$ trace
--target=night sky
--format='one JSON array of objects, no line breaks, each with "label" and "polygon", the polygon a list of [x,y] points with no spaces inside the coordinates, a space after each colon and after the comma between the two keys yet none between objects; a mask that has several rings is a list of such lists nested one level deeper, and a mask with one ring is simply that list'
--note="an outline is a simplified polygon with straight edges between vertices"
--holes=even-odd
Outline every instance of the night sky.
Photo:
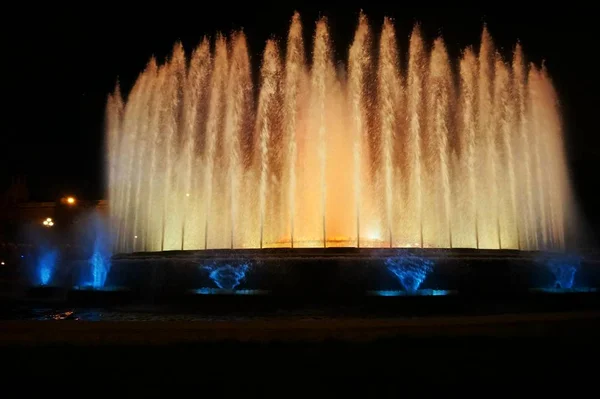
[{"label": "night sky", "polygon": [[378,5],[373,1],[356,4],[344,2],[345,7],[331,7],[322,2],[317,6],[287,2],[265,3],[247,2],[242,7],[232,2],[193,2],[193,7],[169,1],[152,10],[150,1],[132,7],[123,1],[118,7],[105,2],[68,9],[18,6],[3,16],[2,26],[3,76],[2,82],[3,110],[0,188],[6,187],[13,175],[26,174],[32,199],[52,200],[63,193],[70,192],[87,199],[103,199],[102,158],[104,104],[118,77],[125,94],[153,54],[163,61],[179,39],[188,53],[199,43],[203,35],[213,36],[219,30],[225,33],[243,27],[248,37],[253,65],[258,66],[265,40],[272,36],[284,39],[294,10],[301,12],[307,41],[319,15],[328,15],[338,60],[345,59],[361,7],[377,32],[385,14],[394,18],[403,57],[413,23],[420,21],[429,42],[442,32],[452,56],[456,57],[461,49],[470,44],[478,47],[482,26],[485,21],[497,45],[508,56],[517,40],[521,42],[529,60],[539,63],[544,59],[559,92],[563,107],[570,162],[575,188],[584,214],[590,225],[599,225],[600,218],[596,203],[597,166],[600,160],[600,140],[596,126],[598,82],[597,64],[592,61],[597,50],[595,13],[589,9],[530,5],[523,2],[503,2],[502,7],[488,8],[411,8],[399,5],[408,2],[388,2]]}]

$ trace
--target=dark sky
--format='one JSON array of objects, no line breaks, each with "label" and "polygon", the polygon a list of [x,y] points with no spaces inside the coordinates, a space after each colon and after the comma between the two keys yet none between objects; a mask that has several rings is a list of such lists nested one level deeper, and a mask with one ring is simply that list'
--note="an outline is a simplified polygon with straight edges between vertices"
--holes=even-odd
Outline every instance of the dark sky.
[{"label": "dark sky", "polygon": [[401,5],[409,2],[365,2],[361,4],[341,2],[345,7],[287,2],[246,2],[241,6],[231,2],[188,2],[181,4],[170,0],[153,9],[148,1],[134,6],[126,2],[112,5],[102,2],[71,8],[19,6],[2,16],[3,70],[2,92],[4,108],[2,129],[1,182],[3,187],[14,174],[27,174],[31,194],[34,199],[51,199],[63,192],[74,192],[89,199],[102,197],[102,129],[105,101],[118,76],[126,91],[153,54],[161,60],[169,53],[175,41],[180,40],[189,52],[205,34],[212,35],[218,30],[225,32],[242,27],[248,36],[253,62],[257,65],[265,40],[272,35],[284,39],[294,9],[300,11],[306,29],[312,28],[319,15],[328,15],[339,58],[343,57],[352,37],[359,9],[363,8],[377,30],[384,15],[394,16],[402,52],[406,50],[408,35],[415,21],[420,21],[429,40],[442,33],[453,55],[468,44],[478,45],[483,22],[487,23],[495,42],[508,54],[516,41],[520,40],[529,59],[539,63],[544,58],[562,99],[571,168],[578,197],[582,199],[584,213],[595,225],[599,218],[595,208],[596,172],[600,154],[600,141],[596,125],[598,82],[597,64],[592,61],[596,51],[597,22],[591,9],[577,8],[542,6],[520,2],[501,2],[502,6],[485,8],[457,6],[438,8],[412,8]]}]

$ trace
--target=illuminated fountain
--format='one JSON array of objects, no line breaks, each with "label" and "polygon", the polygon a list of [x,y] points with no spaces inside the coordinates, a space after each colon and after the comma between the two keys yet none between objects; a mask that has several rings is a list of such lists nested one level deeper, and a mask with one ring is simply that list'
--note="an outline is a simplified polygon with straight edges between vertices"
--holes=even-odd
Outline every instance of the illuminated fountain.
[{"label": "illuminated fountain", "polygon": [[265,293],[259,290],[238,289],[238,286],[244,282],[246,275],[251,270],[251,262],[241,262],[233,263],[225,263],[213,262],[207,265],[200,267],[207,272],[209,278],[215,287],[205,287],[193,291],[200,294],[224,294],[253,295]]},{"label": "illuminated fountain", "polygon": [[555,277],[556,280],[555,284],[556,288],[571,289],[573,286],[575,275],[580,265],[580,260],[574,257],[568,258],[556,258],[548,260],[547,264],[550,269]]},{"label": "illuminated fountain", "polygon": [[80,221],[79,228],[76,232],[80,240],[79,244],[86,249],[86,260],[76,262],[73,279],[74,288],[78,290],[97,290],[112,291],[121,289],[123,287],[109,286],[105,285],[111,268],[112,243],[106,222],[102,216],[95,212],[93,212]]},{"label": "illuminated fountain", "polygon": [[532,289],[536,291],[551,292],[555,293],[572,292],[596,292],[597,289],[590,280],[594,278],[590,273],[592,269],[585,267],[581,256],[569,254],[562,254],[564,255],[547,257],[542,256],[538,259],[538,263],[549,270],[552,276],[548,281],[550,284],[542,287]]},{"label": "illuminated fountain", "polygon": [[[417,25],[412,32],[406,52],[400,53],[391,19],[384,19],[380,37],[375,37],[365,16],[361,14],[345,67],[336,67],[326,19],[316,22],[311,60],[307,60],[299,14],[294,14],[285,47],[272,39],[266,42],[258,85],[253,83],[246,39],[241,31],[226,37],[217,35],[213,46],[206,38],[187,58],[181,45],[177,43],[168,62],[160,66],[152,58],[124,102],[118,88],[109,98],[107,108],[108,173],[111,219],[118,252],[235,248],[310,247],[412,247],[550,250],[563,248],[570,196],[557,95],[545,68],[526,63],[519,44],[508,61],[501,57],[484,27],[479,49],[466,48],[458,60],[450,59],[442,37],[426,44]],[[407,67],[399,59],[406,53]]]},{"label": "illuminated fountain", "polygon": [[58,256],[59,254],[57,250],[44,250],[38,257],[36,264],[36,270],[38,278],[38,283],[42,286],[47,286],[51,284],[55,273],[57,268]]},{"label": "illuminated fountain", "polygon": [[572,204],[557,94],[546,69],[527,62],[519,44],[506,59],[497,51],[485,26],[477,49],[468,47],[454,60],[441,37],[426,42],[417,24],[406,43],[398,43],[392,21],[386,18],[378,36],[362,13],[346,60],[336,60],[326,19],[317,20],[311,45],[305,45],[300,15],[293,15],[286,44],[268,39],[262,55],[259,79],[255,82],[244,32],[206,39],[189,55],[177,43],[170,58],[161,66],[152,58],[124,100],[118,87],[109,97],[106,111],[107,167],[113,249],[111,276],[136,287],[146,284],[151,292],[243,293],[256,283],[272,294],[291,292],[326,296],[339,291],[385,295],[414,295],[517,290],[533,281],[510,276],[533,268],[538,251],[556,255],[564,250]]},{"label": "illuminated fountain", "polygon": [[101,240],[97,239],[94,243],[93,253],[89,260],[84,264],[85,268],[80,274],[79,278],[82,280],[80,284],[75,287],[79,289],[84,288],[100,290],[104,288],[108,274],[110,270],[110,253],[102,244]]}]

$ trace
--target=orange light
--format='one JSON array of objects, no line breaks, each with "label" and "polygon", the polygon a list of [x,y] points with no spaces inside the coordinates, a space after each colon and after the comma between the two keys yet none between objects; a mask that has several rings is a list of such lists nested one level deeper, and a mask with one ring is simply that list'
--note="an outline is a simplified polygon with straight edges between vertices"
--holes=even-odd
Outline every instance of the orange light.
[{"label": "orange light", "polygon": [[67,197],[66,202],[70,205],[74,205],[76,201],[75,198],[70,196],[71,197]]}]

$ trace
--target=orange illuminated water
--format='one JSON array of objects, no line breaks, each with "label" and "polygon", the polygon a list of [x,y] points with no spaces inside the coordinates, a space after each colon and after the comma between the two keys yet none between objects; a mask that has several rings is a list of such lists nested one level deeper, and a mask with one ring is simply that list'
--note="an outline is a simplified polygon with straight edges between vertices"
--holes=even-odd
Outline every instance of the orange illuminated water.
[{"label": "orange illuminated water", "polygon": [[451,60],[442,37],[427,44],[416,25],[403,52],[399,47],[392,21],[386,18],[377,37],[365,15],[361,14],[345,65],[335,61],[326,19],[317,20],[310,49],[303,41],[301,18],[297,13],[292,19],[286,44],[268,40],[263,53],[259,82],[253,82],[246,38],[241,31],[226,37],[218,34],[213,44],[206,39],[188,56],[178,43],[167,63],[159,65],[152,59],[124,101],[118,88],[107,101],[107,158],[111,219],[119,252],[219,248],[318,247],[322,246],[553,249],[563,249],[570,196],[557,95],[545,69],[526,64],[519,44],[510,60],[504,60],[495,49],[490,35],[484,27],[479,49],[466,48],[458,60]]}]

